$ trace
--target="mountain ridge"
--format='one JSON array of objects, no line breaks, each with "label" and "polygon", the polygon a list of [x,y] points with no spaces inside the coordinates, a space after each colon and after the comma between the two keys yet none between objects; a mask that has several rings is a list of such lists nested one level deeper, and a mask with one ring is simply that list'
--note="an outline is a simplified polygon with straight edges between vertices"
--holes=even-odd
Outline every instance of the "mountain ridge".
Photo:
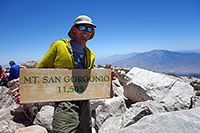
[{"label": "mountain ridge", "polygon": [[141,53],[137,53],[134,55],[130,57],[121,59],[116,61],[112,61],[108,62],[115,66],[131,68],[134,67],[138,67],[149,70],[161,72],[181,74],[190,74],[188,73],[196,74],[196,73],[200,74],[200,53],[190,52],[180,52],[165,50],[152,50],[150,51]]},{"label": "mountain ridge", "polygon": [[125,54],[121,54],[113,55],[111,56],[98,59],[95,61],[95,64],[105,65],[108,64],[112,64],[114,60],[115,61],[116,61],[128,58],[136,55],[138,53],[134,52],[133,53]]}]

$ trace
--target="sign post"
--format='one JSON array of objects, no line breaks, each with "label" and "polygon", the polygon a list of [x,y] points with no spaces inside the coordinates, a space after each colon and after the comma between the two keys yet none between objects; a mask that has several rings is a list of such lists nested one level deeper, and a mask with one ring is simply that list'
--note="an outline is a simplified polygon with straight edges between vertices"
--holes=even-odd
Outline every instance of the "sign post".
[{"label": "sign post", "polygon": [[84,100],[104,98],[110,98],[111,96],[111,70],[107,69],[94,69],[90,70],[86,69],[21,69],[20,72],[20,88],[19,92],[21,95],[20,99],[21,103],[29,103],[48,102],[63,101]]}]

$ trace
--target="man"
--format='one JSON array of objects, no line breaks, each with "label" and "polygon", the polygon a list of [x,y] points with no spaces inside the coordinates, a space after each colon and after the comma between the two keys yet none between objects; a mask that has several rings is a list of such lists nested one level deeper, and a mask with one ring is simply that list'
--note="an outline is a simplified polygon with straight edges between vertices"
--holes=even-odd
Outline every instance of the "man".
[{"label": "man", "polygon": [[[67,35],[72,39],[70,40],[64,39],[54,42],[50,47],[46,54],[41,61],[37,67],[38,68],[57,68],[78,69],[92,69],[94,66],[94,53],[88,48],[86,46],[87,41],[93,38],[95,31],[96,26],[92,22],[91,18],[85,15],[81,15],[75,19],[74,23]],[[87,99],[82,101],[67,101],[57,102],[54,113],[52,126],[55,133],[59,132],[68,133],[80,132],[83,133],[91,133],[91,120],[90,103]]]},{"label": "man", "polygon": [[11,67],[10,70],[8,78],[10,80],[8,81],[19,78],[20,71],[20,67],[17,65],[16,65],[14,61],[10,61],[9,63]]},{"label": "man", "polygon": [[0,64],[0,66],[0,86],[2,86],[6,85],[6,81],[5,83],[6,77],[5,71],[1,66]]}]

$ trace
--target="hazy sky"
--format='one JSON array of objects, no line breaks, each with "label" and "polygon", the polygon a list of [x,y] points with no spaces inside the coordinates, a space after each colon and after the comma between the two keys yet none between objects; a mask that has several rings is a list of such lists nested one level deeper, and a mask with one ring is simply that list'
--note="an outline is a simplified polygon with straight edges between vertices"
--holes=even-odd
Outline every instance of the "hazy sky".
[{"label": "hazy sky", "polygon": [[163,49],[175,51],[178,50],[191,50],[200,49],[200,0],[72,0],[0,0],[0,64],[8,64],[9,60],[14,60],[18,63],[34,60],[41,60],[47,51],[49,47],[54,41],[65,38],[69,39],[67,33],[73,24],[73,22],[77,16],[85,14],[91,17],[93,21],[97,26],[96,33],[93,40],[88,41],[87,46],[95,52],[96,58],[99,58],[116,54],[122,54],[136,52],[143,52],[155,49]]}]

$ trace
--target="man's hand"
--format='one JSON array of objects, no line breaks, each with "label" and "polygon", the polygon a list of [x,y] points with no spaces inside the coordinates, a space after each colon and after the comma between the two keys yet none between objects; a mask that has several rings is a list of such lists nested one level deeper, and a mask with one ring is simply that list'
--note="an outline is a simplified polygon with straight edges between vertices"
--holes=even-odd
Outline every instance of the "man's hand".
[{"label": "man's hand", "polygon": [[[112,70],[111,72],[111,76],[112,80],[116,80],[116,72]],[[109,69],[111,68],[111,64],[108,64],[110,65],[106,68]]]},{"label": "man's hand", "polygon": [[20,96],[21,94],[19,92],[19,87],[18,87],[13,90],[11,92],[14,97],[14,101],[18,104],[22,104],[20,102]]}]

